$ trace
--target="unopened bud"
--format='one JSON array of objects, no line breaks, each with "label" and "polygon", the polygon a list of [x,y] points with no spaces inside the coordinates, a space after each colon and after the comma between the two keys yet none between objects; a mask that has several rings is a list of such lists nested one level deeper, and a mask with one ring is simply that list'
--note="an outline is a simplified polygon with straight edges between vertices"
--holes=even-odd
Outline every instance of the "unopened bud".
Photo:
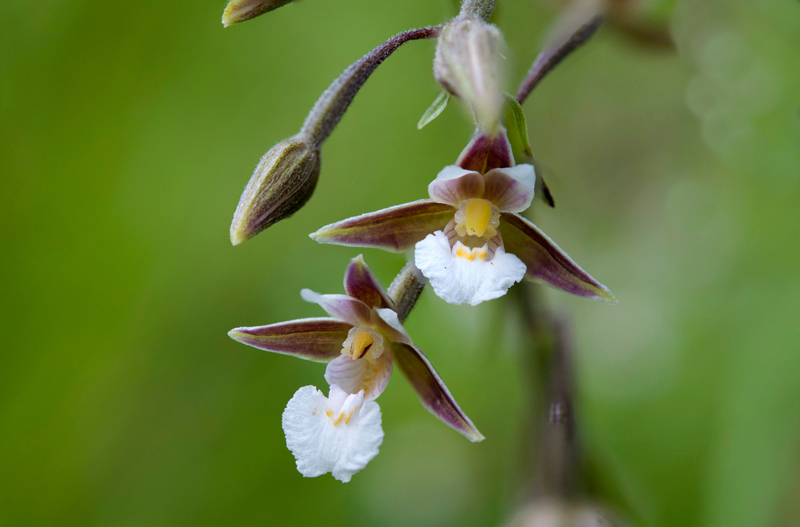
[{"label": "unopened bud", "polygon": [[289,216],[301,208],[311,196],[317,183],[320,169],[320,154],[318,149],[306,136],[298,135],[280,142],[262,157],[241,197],[232,222],[230,234],[232,244],[237,245],[257,234],[273,224]]},{"label": "unopened bud", "polygon": [[504,130],[500,128],[499,132],[493,135],[488,135],[478,130],[470,142],[461,153],[456,163],[459,167],[484,174],[493,169],[510,167],[514,166],[514,160],[510,143]]},{"label": "unopened bud", "polygon": [[480,127],[491,133],[495,132],[498,128],[504,103],[504,98],[501,88],[501,70],[503,39],[499,29],[477,18],[469,17],[458,17],[445,26],[440,35],[434,59],[434,74],[437,81],[446,89],[463,100],[471,106]]},{"label": "unopened bud", "polygon": [[236,23],[242,22],[283,6],[293,1],[291,0],[231,0],[225,8],[222,18],[223,27],[227,27]]}]

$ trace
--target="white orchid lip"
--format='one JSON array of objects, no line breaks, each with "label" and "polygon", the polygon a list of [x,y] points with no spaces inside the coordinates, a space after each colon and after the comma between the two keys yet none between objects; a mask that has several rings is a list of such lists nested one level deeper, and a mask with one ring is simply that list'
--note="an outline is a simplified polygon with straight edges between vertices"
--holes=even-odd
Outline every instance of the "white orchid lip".
[{"label": "white orchid lip", "polygon": [[360,391],[356,394],[348,394],[337,387],[337,390],[332,387],[327,405],[325,411],[326,416],[334,427],[338,427],[344,421],[345,425],[349,424],[353,416],[363,402],[363,391]]},{"label": "white orchid lip", "polygon": [[331,471],[333,477],[343,482],[348,482],[354,474],[362,469],[377,455],[384,436],[381,424],[380,409],[375,401],[365,400],[363,392],[348,394],[336,385],[332,385],[328,398],[313,386],[306,386],[298,390],[287,405],[282,417],[282,425],[286,435],[287,446],[295,457],[298,470],[304,477],[315,477]]},{"label": "white orchid lip", "polygon": [[467,303],[473,305],[505,295],[509,287],[522,279],[526,271],[526,265],[514,255],[506,253],[501,245],[495,245],[495,239],[473,248],[457,239],[451,247],[451,241],[443,231],[437,231],[416,244],[415,253],[415,264],[429,281],[437,296],[450,303],[457,304]]},{"label": "white orchid lip", "polygon": [[457,241],[452,250],[452,254],[457,258],[469,261],[476,261],[474,260],[484,261],[490,258],[488,247],[488,243],[480,247],[473,247],[471,248],[465,245],[461,241]]}]

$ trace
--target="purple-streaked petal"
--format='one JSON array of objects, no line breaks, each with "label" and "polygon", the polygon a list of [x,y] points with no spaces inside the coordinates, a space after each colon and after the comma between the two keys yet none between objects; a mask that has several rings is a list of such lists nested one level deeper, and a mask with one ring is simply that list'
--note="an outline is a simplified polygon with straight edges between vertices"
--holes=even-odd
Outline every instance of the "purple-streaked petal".
[{"label": "purple-streaked petal", "polygon": [[411,344],[411,340],[405,329],[399,320],[399,316],[394,309],[385,308],[372,310],[372,316],[373,326],[380,330],[390,341]]},{"label": "purple-streaked petal", "polygon": [[369,268],[364,261],[362,255],[359,255],[352,259],[346,271],[344,281],[344,287],[347,295],[360,300],[370,307],[395,309],[395,305],[385,292]]},{"label": "purple-streaked petal", "polygon": [[516,166],[500,169],[494,169],[485,174],[485,189],[484,198],[494,204],[502,212],[521,212],[529,207],[534,196],[535,182],[535,174],[534,167],[529,164],[521,164]]},{"label": "purple-streaked petal", "polygon": [[483,174],[495,168],[512,167],[514,163],[511,147],[506,133],[502,129],[493,137],[486,134],[475,135],[459,156],[456,165],[464,169],[478,172]]},{"label": "purple-streaked petal", "polygon": [[296,320],[263,326],[234,328],[227,334],[233,339],[244,344],[263,350],[318,362],[326,362],[340,356],[343,344],[352,325],[338,320],[326,318],[311,318]]},{"label": "purple-streaked petal", "polygon": [[305,301],[318,304],[331,316],[349,323],[351,326],[369,325],[370,321],[370,309],[366,304],[361,301],[346,295],[336,294],[320,294],[304,288],[301,292],[301,296]]},{"label": "purple-streaked petal", "polygon": [[396,363],[417,393],[423,406],[441,421],[462,434],[471,441],[475,442],[483,440],[484,436],[478,431],[470,420],[460,408],[422,351],[413,346],[395,342],[392,346]]},{"label": "purple-streaked petal", "polygon": [[402,252],[411,248],[428,234],[441,229],[452,219],[455,212],[451,206],[425,199],[346,219],[324,227],[309,236],[317,242],[355,247],[369,247],[382,249],[394,252]]},{"label": "purple-streaked petal", "polygon": [[384,391],[389,382],[393,367],[393,356],[391,350],[386,347],[381,355],[373,365],[367,358],[353,360],[350,356],[342,355],[328,363],[325,374],[326,381],[331,385],[336,385],[349,394],[355,394],[363,390],[365,400],[374,400]]},{"label": "purple-streaked petal", "polygon": [[576,295],[613,304],[618,301],[607,287],[597,281],[580,267],[548,237],[532,223],[516,214],[506,213],[501,215],[500,231],[502,235],[506,251],[515,255],[527,265],[526,277]]},{"label": "purple-streaked petal", "polygon": [[454,165],[446,167],[440,171],[435,180],[430,183],[428,187],[428,192],[432,200],[457,208],[462,201],[473,198],[478,198],[482,196],[484,192],[484,183],[482,175],[472,170],[467,170]]}]

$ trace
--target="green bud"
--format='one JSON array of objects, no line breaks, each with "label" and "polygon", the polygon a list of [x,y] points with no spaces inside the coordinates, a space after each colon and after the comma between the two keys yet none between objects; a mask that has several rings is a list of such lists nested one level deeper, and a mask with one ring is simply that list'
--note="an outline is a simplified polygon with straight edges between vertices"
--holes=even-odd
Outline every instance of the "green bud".
[{"label": "green bud", "polygon": [[307,136],[299,134],[277,144],[261,158],[241,197],[231,225],[230,236],[233,245],[237,245],[257,234],[273,224],[289,216],[301,208],[312,195],[318,179],[320,168],[320,151]]},{"label": "green bud", "polygon": [[481,128],[491,133],[498,131],[505,98],[501,89],[501,71],[503,39],[499,29],[477,18],[469,17],[458,17],[445,26],[439,37],[434,60],[434,74],[437,81],[446,89],[470,105]]},{"label": "green bud", "polygon": [[231,0],[225,8],[222,18],[223,27],[227,27],[236,23],[242,22],[283,6],[293,1],[291,0]]}]

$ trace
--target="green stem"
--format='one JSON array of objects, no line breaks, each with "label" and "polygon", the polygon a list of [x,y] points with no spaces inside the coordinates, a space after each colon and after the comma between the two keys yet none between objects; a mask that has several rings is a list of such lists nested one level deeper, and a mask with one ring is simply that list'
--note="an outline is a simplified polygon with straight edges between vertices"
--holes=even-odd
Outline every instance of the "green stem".
[{"label": "green stem", "polygon": [[388,293],[397,306],[398,317],[401,323],[405,320],[415,305],[425,287],[425,283],[420,272],[412,262],[408,262],[401,271],[395,278],[389,288]]},{"label": "green stem", "polygon": [[460,16],[479,18],[488,22],[495,8],[495,0],[463,0],[460,9]]},{"label": "green stem", "polygon": [[529,424],[532,464],[531,491],[534,497],[547,497],[565,499],[575,498],[580,492],[582,485],[580,474],[580,454],[576,438],[573,398],[572,350],[566,323],[556,317],[541,303],[541,299],[530,284],[517,285],[520,309],[529,332],[533,352],[527,355],[526,371],[533,390],[533,421]]}]

